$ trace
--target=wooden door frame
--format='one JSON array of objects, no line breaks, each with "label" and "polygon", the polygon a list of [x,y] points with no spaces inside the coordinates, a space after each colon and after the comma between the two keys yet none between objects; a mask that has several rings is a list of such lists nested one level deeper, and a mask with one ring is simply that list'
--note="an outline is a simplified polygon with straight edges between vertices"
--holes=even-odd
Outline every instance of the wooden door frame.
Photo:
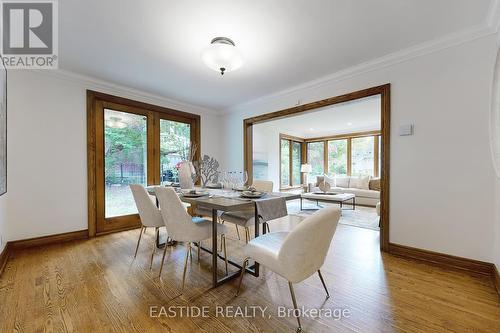
[{"label": "wooden door frame", "polygon": [[380,198],[381,206],[380,215],[381,219],[380,238],[380,247],[382,251],[389,252],[389,238],[390,172],[390,117],[391,113],[390,106],[390,84],[385,84],[334,97],[289,108],[245,119],[243,120],[244,150],[244,167],[248,174],[249,179],[253,179],[253,125],[256,124],[296,115],[319,108],[377,95],[381,95],[381,108],[382,168],[380,176],[381,180],[381,189]]},{"label": "wooden door frame", "polygon": [[152,131],[148,131],[148,161],[153,161],[153,174],[148,173],[147,180],[148,184],[154,184],[159,183],[160,178],[159,171],[160,155],[158,150],[159,146],[159,127],[160,119],[164,119],[188,123],[191,125],[191,142],[195,142],[198,146],[195,159],[199,159],[201,148],[201,117],[198,115],[133,100],[90,90],[87,90],[87,170],[88,186],[87,190],[88,202],[88,236],[92,237],[103,234],[140,227],[138,215],[123,216],[123,225],[107,230],[98,230],[98,199],[103,202],[104,198],[98,198],[99,192],[98,190],[99,180],[98,174],[101,170],[97,167],[99,163],[103,163],[101,153],[98,149],[98,141],[103,140],[102,129],[101,109],[106,106],[126,112],[145,115],[148,117],[148,128],[152,125]]}]

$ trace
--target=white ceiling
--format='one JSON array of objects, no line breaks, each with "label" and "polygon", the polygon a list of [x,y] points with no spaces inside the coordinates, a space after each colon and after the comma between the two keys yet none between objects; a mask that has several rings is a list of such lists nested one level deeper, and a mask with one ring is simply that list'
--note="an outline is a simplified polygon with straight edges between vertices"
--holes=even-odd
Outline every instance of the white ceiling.
[{"label": "white ceiling", "polygon": [[[205,1],[185,0],[181,1],[165,0],[60,0],[59,4],[60,68],[105,80],[184,102],[219,110],[291,87],[409,47],[483,24],[487,17],[490,0],[271,0],[217,0]],[[223,77],[206,67],[200,59],[200,51],[216,36],[232,37],[246,59],[242,68]]]},{"label": "white ceiling", "polygon": [[314,110],[310,112],[296,116],[270,121],[255,125],[254,130],[261,132],[271,128],[276,129],[281,133],[296,136],[303,138],[313,138],[325,136],[375,130],[380,130],[381,126],[381,100],[380,95],[375,96]]}]

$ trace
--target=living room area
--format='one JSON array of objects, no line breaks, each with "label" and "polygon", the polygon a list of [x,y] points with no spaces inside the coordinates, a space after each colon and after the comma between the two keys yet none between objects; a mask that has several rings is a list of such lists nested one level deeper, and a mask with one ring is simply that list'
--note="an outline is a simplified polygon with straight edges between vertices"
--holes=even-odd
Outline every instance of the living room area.
[{"label": "living room area", "polygon": [[285,117],[258,123],[253,126],[253,179],[258,180],[270,180],[279,185],[279,191],[300,193],[302,198],[288,202],[289,213],[305,217],[325,206],[336,205],[342,207],[342,215],[339,223],[378,231],[380,224],[380,197],[381,183],[380,178],[382,167],[381,95],[375,95],[328,106],[322,107]]}]

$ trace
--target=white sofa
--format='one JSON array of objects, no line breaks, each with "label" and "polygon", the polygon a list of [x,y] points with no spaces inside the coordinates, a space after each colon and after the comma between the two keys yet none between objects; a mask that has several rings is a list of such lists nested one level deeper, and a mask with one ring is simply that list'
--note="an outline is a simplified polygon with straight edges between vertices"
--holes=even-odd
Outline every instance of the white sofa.
[{"label": "white sofa", "polygon": [[[330,190],[331,192],[346,193],[351,193],[356,195],[356,204],[373,207],[375,207],[380,200],[379,180],[375,179],[371,180],[369,186],[373,189],[363,189],[357,187],[357,177],[335,177],[336,186],[332,186]],[[321,192],[319,186],[324,180],[324,176],[317,176],[316,183],[308,185],[308,192]],[[376,184],[378,181],[378,186],[372,186],[372,184]]]}]

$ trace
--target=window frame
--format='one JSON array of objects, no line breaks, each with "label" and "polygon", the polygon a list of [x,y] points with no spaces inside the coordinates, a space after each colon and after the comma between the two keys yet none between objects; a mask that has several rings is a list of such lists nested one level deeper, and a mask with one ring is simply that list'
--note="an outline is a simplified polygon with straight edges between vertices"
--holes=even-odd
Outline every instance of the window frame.
[{"label": "window frame", "polygon": [[104,214],[104,157],[103,153],[104,137],[104,109],[109,109],[147,116],[147,185],[160,184],[160,119],[163,119],[186,123],[191,125],[190,140],[198,146],[195,159],[200,159],[201,143],[201,117],[198,115],[141,102],[103,93],[87,90],[87,164],[88,230],[89,237],[108,233],[136,228],[140,226],[139,214],[126,215],[110,218],[106,218]]}]

